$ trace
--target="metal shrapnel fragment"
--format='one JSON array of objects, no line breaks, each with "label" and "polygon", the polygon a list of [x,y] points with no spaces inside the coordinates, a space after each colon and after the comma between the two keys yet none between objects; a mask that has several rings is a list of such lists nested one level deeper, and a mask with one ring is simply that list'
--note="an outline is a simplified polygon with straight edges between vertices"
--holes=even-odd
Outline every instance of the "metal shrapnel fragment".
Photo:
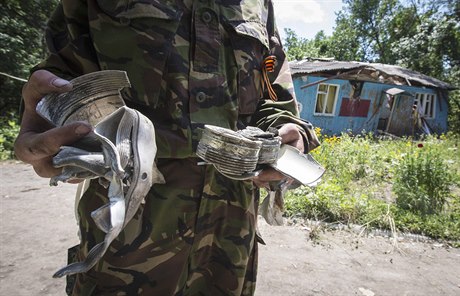
[{"label": "metal shrapnel fragment", "polygon": [[237,176],[252,172],[256,169],[259,157],[259,152],[263,142],[248,139],[234,131],[227,129],[209,125],[206,125],[201,139],[197,148],[197,155],[208,163],[212,163],[218,170],[224,174]]},{"label": "metal shrapnel fragment", "polygon": [[61,174],[51,179],[51,185],[57,185],[58,181],[66,182],[76,178],[99,179],[100,184],[106,184],[108,188],[108,199],[106,204],[91,213],[92,218],[99,229],[105,233],[104,239],[94,246],[83,261],[74,263],[62,268],[55,273],[54,278],[88,271],[97,264],[109,247],[112,242],[136,213],[142,201],[154,183],[164,183],[164,178],[155,165],[156,147],[154,126],[149,119],[136,110],[126,107],[120,94],[122,88],[130,85],[125,72],[119,71],[101,71],[81,76],[72,80],[73,90],[63,94],[46,96],[37,106],[37,112],[56,126],[60,126],[78,120],[84,120],[93,125],[93,131],[72,146],[63,146],[60,151],[53,159],[53,165],[64,168]]},{"label": "metal shrapnel fragment", "polygon": [[309,154],[304,154],[294,147],[287,145],[282,145],[280,149],[278,157],[275,163],[271,164],[271,167],[292,178],[304,185],[311,186],[315,185],[320,179],[326,170]]},{"label": "metal shrapnel fragment", "polygon": [[240,180],[248,179],[255,176],[263,169],[269,166],[302,184],[312,186],[319,180],[326,170],[315,161],[311,155],[306,155],[289,145],[281,144],[281,138],[270,132],[265,132],[255,127],[250,127],[236,132],[231,130],[210,125],[206,125],[197,149],[197,156],[201,158],[206,162],[215,166],[218,171],[230,178]]},{"label": "metal shrapnel fragment", "polygon": [[242,130],[235,131],[214,126],[206,125],[197,149],[197,155],[207,163],[212,164],[220,173],[229,178],[237,180],[246,180],[258,175],[260,171],[266,168],[273,168],[288,177],[283,180],[271,182],[268,194],[260,206],[260,212],[269,225],[283,225],[283,216],[284,194],[290,188],[295,188],[301,184],[310,186],[314,186],[320,179],[326,170],[315,161],[311,155],[306,155],[295,148],[281,143],[281,138],[277,135],[277,131],[263,131],[256,127],[249,126]]},{"label": "metal shrapnel fragment", "polygon": [[281,138],[272,132],[266,132],[256,127],[249,126],[244,129],[236,132],[240,134],[246,138],[254,141],[258,141],[263,142],[259,154],[258,165],[265,164],[270,164],[275,162],[278,156],[279,151],[281,144]]},{"label": "metal shrapnel fragment", "polygon": [[120,95],[120,90],[126,87],[130,87],[130,83],[126,73],[127,72],[114,70],[105,70],[91,73],[78,77],[70,81],[73,86],[72,91],[60,94],[54,93],[45,96],[38,104],[36,108],[36,112],[56,126],[62,126],[67,123],[78,121],[86,121],[93,126],[120,107],[125,105],[123,100]]}]

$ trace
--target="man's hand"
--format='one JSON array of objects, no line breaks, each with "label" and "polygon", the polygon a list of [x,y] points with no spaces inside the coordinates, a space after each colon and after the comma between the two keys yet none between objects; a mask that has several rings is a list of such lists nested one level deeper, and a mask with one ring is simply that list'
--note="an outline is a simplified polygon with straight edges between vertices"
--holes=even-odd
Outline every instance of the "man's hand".
[{"label": "man's hand", "polygon": [[36,173],[42,177],[51,177],[60,173],[61,169],[54,168],[52,165],[52,158],[59,150],[61,146],[71,144],[82,138],[92,130],[91,126],[84,122],[77,122],[61,127],[54,127],[36,113],[36,106],[43,96],[50,93],[61,93],[66,92],[72,89],[72,85],[67,81],[45,70],[39,70],[34,72],[27,83],[23,87],[22,94],[24,101],[24,111],[19,134],[15,142],[15,151],[17,158],[32,165]]},{"label": "man's hand", "polygon": [[[302,136],[297,126],[293,123],[289,123],[282,126],[278,131],[281,138],[282,143],[292,146],[303,152],[304,150],[304,144]],[[289,178],[274,169],[270,168],[268,169],[264,169],[258,176],[253,178],[255,185],[261,188],[269,188],[269,182],[276,181],[280,181]]]}]

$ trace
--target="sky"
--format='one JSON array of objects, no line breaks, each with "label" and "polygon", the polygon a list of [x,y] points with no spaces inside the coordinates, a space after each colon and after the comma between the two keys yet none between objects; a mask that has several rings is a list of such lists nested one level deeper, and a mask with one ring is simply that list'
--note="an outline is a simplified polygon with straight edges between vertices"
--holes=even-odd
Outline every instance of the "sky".
[{"label": "sky", "polygon": [[290,28],[296,32],[297,36],[310,39],[314,37],[319,30],[324,30],[326,35],[330,36],[335,25],[336,12],[340,11],[342,7],[342,0],[273,0],[274,3],[275,17],[282,39],[285,39],[284,28]]}]

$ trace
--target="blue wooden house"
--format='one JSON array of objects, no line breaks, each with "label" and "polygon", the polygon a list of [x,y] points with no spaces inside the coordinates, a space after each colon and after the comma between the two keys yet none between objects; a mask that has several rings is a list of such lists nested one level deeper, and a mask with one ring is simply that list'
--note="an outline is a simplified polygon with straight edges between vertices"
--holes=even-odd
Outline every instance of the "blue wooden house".
[{"label": "blue wooden house", "polygon": [[439,134],[447,131],[448,98],[448,91],[456,88],[444,82],[417,72],[396,66],[372,63],[348,62],[325,60],[302,60],[290,64],[301,117],[321,128],[323,133],[330,135],[348,132],[355,134],[370,132],[388,133],[399,136],[408,136],[423,133],[434,133]]}]

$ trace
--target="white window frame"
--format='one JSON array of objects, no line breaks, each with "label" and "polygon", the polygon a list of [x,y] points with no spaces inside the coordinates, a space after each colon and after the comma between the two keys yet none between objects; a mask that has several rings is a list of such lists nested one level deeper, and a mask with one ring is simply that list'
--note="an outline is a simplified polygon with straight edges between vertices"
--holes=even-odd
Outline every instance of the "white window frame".
[{"label": "white window frame", "polygon": [[417,104],[417,109],[421,111],[420,112],[423,117],[428,119],[432,119],[436,117],[436,101],[437,97],[436,94],[428,93],[416,93],[415,99],[414,100],[414,104]]},{"label": "white window frame", "polygon": [[[317,91],[315,99],[314,111],[314,115],[325,116],[335,116],[336,107],[338,99],[339,89],[340,91],[340,85],[336,84],[320,83],[322,84],[318,84]],[[319,94],[324,94],[326,98],[327,99],[329,93],[330,88],[331,86],[336,87],[336,91],[335,95],[334,100],[332,111],[331,113],[327,113],[325,112],[327,104],[327,100],[326,100],[325,104],[324,104],[322,112],[316,112],[316,108]],[[320,86],[321,86],[324,85],[327,87],[327,91],[325,92],[320,91]]]}]

